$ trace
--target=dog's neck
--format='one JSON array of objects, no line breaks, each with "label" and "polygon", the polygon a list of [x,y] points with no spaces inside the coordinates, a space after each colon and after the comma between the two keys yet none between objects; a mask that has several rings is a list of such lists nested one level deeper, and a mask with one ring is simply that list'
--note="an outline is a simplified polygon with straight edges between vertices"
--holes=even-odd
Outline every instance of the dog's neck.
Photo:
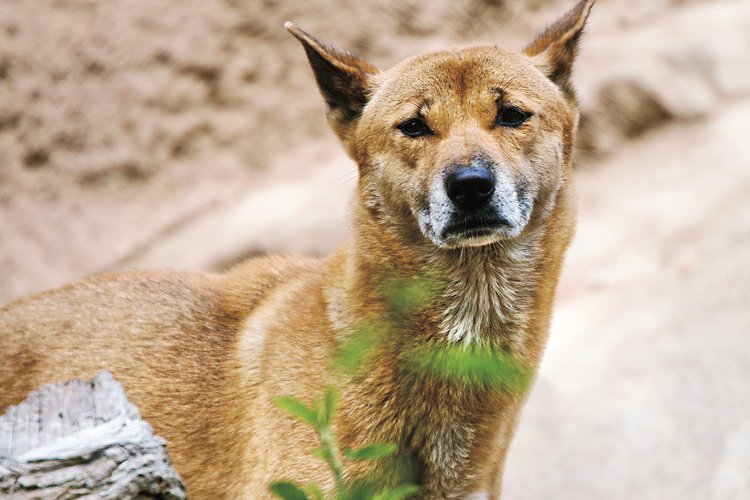
[{"label": "dog's neck", "polygon": [[[530,228],[516,239],[476,248],[449,250],[437,249],[418,234],[410,237],[358,204],[351,237],[335,261],[333,287],[327,290],[328,312],[339,342],[344,343],[358,330],[373,324],[385,325],[385,345],[379,350],[382,361],[372,361],[370,373],[350,379],[344,393],[354,394],[348,414],[362,416],[351,422],[352,435],[341,437],[349,446],[358,446],[372,440],[398,443],[400,448],[417,456],[431,479],[425,487],[427,492],[453,491],[466,493],[475,480],[465,474],[470,460],[488,460],[507,448],[510,432],[523,395],[518,391],[485,390],[480,386],[456,386],[447,379],[421,376],[400,363],[421,348],[431,349],[458,346],[501,349],[531,369],[537,364],[546,336],[550,306],[561,259],[550,258],[550,252],[565,246],[569,238],[568,231],[558,231],[563,237],[553,237],[544,223]],[[419,301],[406,311],[393,306],[393,283],[398,288],[412,291],[414,284],[424,283],[436,294],[424,293],[417,285],[416,294],[427,298],[427,302]],[[553,223],[560,224],[568,210],[565,196],[561,195],[554,219]]]},{"label": "dog's neck", "polygon": [[[512,241],[503,241],[481,247],[470,247],[455,249],[438,249],[424,239],[404,241],[403,235],[377,220],[363,208],[358,211],[353,243],[347,246],[345,282],[352,288],[346,291],[346,300],[362,299],[368,303],[355,304],[347,323],[351,327],[357,328],[353,323],[377,310],[386,315],[393,309],[388,304],[392,299],[383,289],[393,291],[393,287],[407,287],[417,279],[431,288],[428,301],[417,306],[423,310],[420,320],[434,329],[428,336],[430,341],[440,341],[470,345],[480,343],[511,349],[522,340],[528,321],[536,287],[539,280],[540,248],[543,228],[534,228]],[[394,286],[383,287],[384,280]],[[380,308],[371,302],[381,302]]]},{"label": "dog's neck", "polygon": [[[371,373],[350,380],[345,391],[356,395],[357,405],[347,410],[353,415],[368,415],[352,424],[351,445],[359,446],[368,440],[395,442],[406,453],[413,454],[431,479],[423,486],[428,494],[449,491],[461,492],[475,481],[466,475],[468,463],[484,453],[496,453],[496,446],[505,447],[506,428],[513,419],[520,400],[519,394],[468,386],[461,390],[446,379],[413,375],[409,366],[394,364],[386,359],[407,359],[421,348],[431,349],[455,346],[499,348],[526,362],[526,339],[535,337],[529,325],[538,281],[543,231],[531,231],[517,240],[474,248],[439,250],[428,242],[403,241],[402,236],[370,219],[356,221],[356,229],[339,262],[338,272],[343,273],[333,297],[329,295],[329,314],[342,344],[364,326],[380,323],[385,336],[381,362],[373,361]],[[426,297],[427,303],[415,302],[406,312],[392,305],[394,287]],[[416,283],[430,287],[429,294]],[[358,217],[369,217],[367,213],[360,212]]]},{"label": "dog's neck", "polygon": [[442,291],[444,308],[441,312],[440,331],[448,342],[458,342],[468,345],[480,343],[490,343],[506,348],[511,348],[522,340],[529,315],[534,288],[534,275],[536,251],[539,236],[529,235],[516,241],[498,243],[478,248],[469,248],[437,253],[431,259],[432,264],[446,280]]}]

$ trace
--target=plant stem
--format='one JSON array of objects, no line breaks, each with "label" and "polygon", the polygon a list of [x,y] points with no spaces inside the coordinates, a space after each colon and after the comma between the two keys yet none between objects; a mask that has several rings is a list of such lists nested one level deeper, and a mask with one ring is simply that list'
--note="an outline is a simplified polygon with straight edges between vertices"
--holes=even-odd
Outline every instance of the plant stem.
[{"label": "plant stem", "polygon": [[320,441],[334,476],[337,490],[340,496],[344,492],[343,471],[340,457],[334,434],[330,426],[325,426],[320,429],[319,435]]}]

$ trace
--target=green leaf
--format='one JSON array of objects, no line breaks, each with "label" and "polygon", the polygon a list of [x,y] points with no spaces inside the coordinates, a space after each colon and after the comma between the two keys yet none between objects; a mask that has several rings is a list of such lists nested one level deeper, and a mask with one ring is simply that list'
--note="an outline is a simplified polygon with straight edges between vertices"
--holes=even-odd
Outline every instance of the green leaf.
[{"label": "green leaf", "polygon": [[320,423],[323,425],[330,425],[332,422],[334,417],[337,404],[339,400],[339,394],[336,388],[332,386],[328,386],[326,390],[324,402],[325,411],[324,414],[324,420]]},{"label": "green leaf", "polygon": [[420,487],[410,484],[405,484],[390,490],[384,490],[377,494],[374,498],[374,500],[401,500],[405,498],[418,492]]},{"label": "green leaf", "polygon": [[417,276],[406,278],[394,276],[384,279],[380,286],[381,292],[388,302],[394,312],[404,316],[412,314],[434,303],[440,286],[440,281],[437,276],[431,273],[424,273]]},{"label": "green leaf", "polygon": [[269,486],[269,490],[276,496],[285,500],[309,500],[308,495],[299,487],[292,482],[282,481],[275,481]]},{"label": "green leaf", "polygon": [[375,444],[371,444],[355,450],[345,449],[344,453],[347,458],[354,460],[367,460],[384,458],[393,454],[397,450],[397,446],[393,444],[383,444],[377,443]]},{"label": "green leaf", "polygon": [[310,493],[313,500],[324,500],[324,496],[322,491],[319,486],[315,483],[312,483],[308,484],[307,488]]},{"label": "green leaf", "polygon": [[315,395],[312,400],[311,408],[314,413],[315,411],[316,419],[318,426],[318,430],[326,426],[325,421],[325,413],[324,415],[325,408],[321,401],[321,395]]},{"label": "green leaf", "polygon": [[332,360],[332,366],[338,372],[349,376],[366,372],[370,369],[374,360],[379,347],[387,337],[388,333],[386,322],[376,322],[374,323],[364,323],[356,329],[351,334],[338,348]]},{"label": "green leaf", "polygon": [[330,450],[328,450],[324,448],[317,448],[312,451],[313,456],[322,460],[329,462],[331,458],[331,455]]},{"label": "green leaf", "polygon": [[480,345],[468,347],[459,345],[415,347],[408,354],[407,363],[412,370],[425,375],[436,376],[448,382],[475,388],[507,391],[513,393],[524,393],[530,385],[532,371],[527,363],[521,358],[499,349]]},{"label": "green leaf", "polygon": [[317,429],[319,425],[318,420],[315,412],[309,407],[294,397],[288,396],[281,396],[276,399],[277,406],[291,415],[311,425]]},{"label": "green leaf", "polygon": [[339,497],[341,500],[373,500],[375,496],[375,490],[372,484],[368,482],[363,482],[356,484],[348,485]]}]

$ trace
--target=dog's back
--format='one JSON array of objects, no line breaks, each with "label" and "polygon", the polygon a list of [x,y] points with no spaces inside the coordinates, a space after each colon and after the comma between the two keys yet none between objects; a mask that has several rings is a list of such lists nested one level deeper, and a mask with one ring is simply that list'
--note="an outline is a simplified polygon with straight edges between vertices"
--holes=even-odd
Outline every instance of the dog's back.
[{"label": "dog's back", "polygon": [[[163,271],[145,271],[97,277],[10,304],[0,310],[0,360],[0,415],[10,405],[18,403],[40,385],[77,378],[87,380],[103,369],[109,370],[123,385],[128,396],[159,434],[167,438],[170,453],[193,486],[190,492],[200,497],[231,493],[232,485],[225,480],[241,468],[240,436],[250,420],[241,401],[252,401],[252,386],[241,385],[237,356],[240,326],[260,300],[274,294],[274,290],[306,273],[317,265],[315,260],[262,258],[246,262],[225,275]],[[246,357],[243,361],[245,369],[254,362]],[[249,378],[246,369],[241,377]]]}]

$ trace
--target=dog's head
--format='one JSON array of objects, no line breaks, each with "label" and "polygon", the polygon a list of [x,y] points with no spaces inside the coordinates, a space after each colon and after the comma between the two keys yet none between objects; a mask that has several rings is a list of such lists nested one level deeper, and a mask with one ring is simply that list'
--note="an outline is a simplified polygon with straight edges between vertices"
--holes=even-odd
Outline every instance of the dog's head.
[{"label": "dog's head", "polygon": [[303,45],[328,108],[328,121],[360,168],[360,195],[365,206],[392,226],[409,230],[417,225],[422,235],[441,248],[478,246],[519,236],[532,222],[542,221],[550,211],[568,170],[578,114],[570,77],[580,35],[594,0],[584,0],[533,40],[520,54],[495,46],[480,46],[416,56],[382,72],[355,54],[326,44],[289,23],[285,26]]}]

